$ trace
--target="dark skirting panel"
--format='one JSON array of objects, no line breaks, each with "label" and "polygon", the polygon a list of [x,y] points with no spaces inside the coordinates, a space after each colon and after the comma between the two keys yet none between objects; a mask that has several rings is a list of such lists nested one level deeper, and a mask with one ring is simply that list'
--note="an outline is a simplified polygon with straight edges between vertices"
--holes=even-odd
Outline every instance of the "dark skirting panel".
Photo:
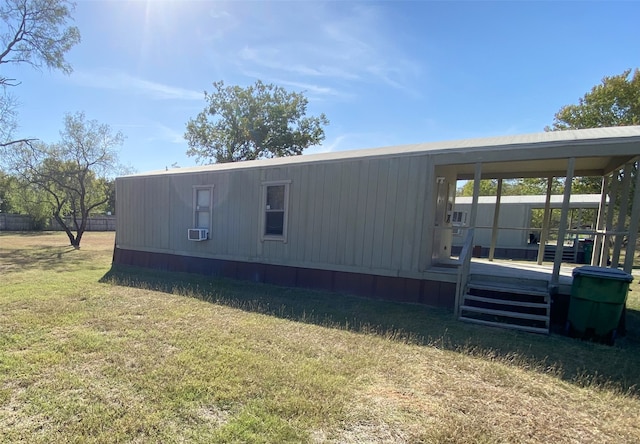
[{"label": "dark skirting panel", "polygon": [[[319,290],[326,291],[342,291],[344,290],[336,290],[334,283],[335,275],[334,277],[334,272],[326,270],[321,270],[305,268],[298,268],[288,267],[295,269],[297,278],[295,285],[298,287]],[[348,291],[344,291],[345,292],[350,293]]]},{"label": "dark skirting panel", "polygon": [[290,287],[297,287],[296,282],[297,278],[296,273],[296,269],[292,267],[273,265],[267,265],[264,265],[265,273],[263,282],[269,284]]},{"label": "dark skirting panel", "polygon": [[113,258],[114,265],[136,266],[171,272],[183,272],[231,278],[288,287],[295,287],[335,292],[370,298],[422,304],[453,309],[455,294],[455,283],[398,277],[285,266],[248,262],[232,261],[120,249],[115,248]]}]

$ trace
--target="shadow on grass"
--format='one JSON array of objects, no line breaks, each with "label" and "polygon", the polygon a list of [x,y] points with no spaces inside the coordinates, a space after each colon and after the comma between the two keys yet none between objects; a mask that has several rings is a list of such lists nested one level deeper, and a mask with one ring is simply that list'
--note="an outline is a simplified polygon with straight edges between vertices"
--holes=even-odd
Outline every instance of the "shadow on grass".
[{"label": "shadow on grass", "polygon": [[0,263],[12,264],[3,272],[20,271],[27,269],[56,270],[55,271],[67,270],[72,263],[81,261],[81,258],[69,258],[68,253],[76,251],[72,246],[63,247],[57,246],[40,246],[37,254],[29,254],[29,250],[19,249],[9,249],[3,248],[0,252]]},{"label": "shadow on grass", "polygon": [[[104,262],[98,264],[94,259],[107,251],[101,246],[92,245],[87,249],[77,249],[70,245],[66,236],[63,232],[47,231],[49,232],[0,232],[0,267],[1,273],[9,273],[30,270],[55,271],[55,272],[102,269]],[[113,252],[108,251],[110,258]]]},{"label": "shadow on grass", "polygon": [[467,324],[454,320],[451,311],[421,305],[374,300],[333,293],[290,288],[182,273],[171,273],[133,267],[114,266],[100,281],[106,283],[182,295],[251,312],[265,314],[295,321],[369,334],[377,334],[392,340],[436,347],[486,359],[498,361],[558,377],[580,386],[588,386],[625,393],[640,398],[640,313],[632,310],[627,311],[627,335],[617,341],[614,347],[577,340],[555,334],[547,336]]}]

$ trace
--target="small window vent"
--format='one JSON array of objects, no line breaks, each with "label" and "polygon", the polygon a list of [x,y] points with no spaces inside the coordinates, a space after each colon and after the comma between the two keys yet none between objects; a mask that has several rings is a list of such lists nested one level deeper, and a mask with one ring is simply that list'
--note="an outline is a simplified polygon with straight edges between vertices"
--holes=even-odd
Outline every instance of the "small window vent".
[{"label": "small window vent", "polygon": [[188,240],[193,241],[203,241],[208,239],[208,231],[209,230],[205,229],[193,228],[195,229],[188,229]]}]

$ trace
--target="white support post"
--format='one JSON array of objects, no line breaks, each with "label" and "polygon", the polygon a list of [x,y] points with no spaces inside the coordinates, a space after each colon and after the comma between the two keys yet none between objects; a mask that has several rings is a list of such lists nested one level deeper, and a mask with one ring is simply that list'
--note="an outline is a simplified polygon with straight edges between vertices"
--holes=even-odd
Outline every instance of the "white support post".
[{"label": "white support post", "polygon": [[[569,226],[571,227],[576,226],[579,232],[574,233],[574,262],[577,262],[577,258],[578,254],[580,238],[580,232],[582,225],[582,221],[583,211],[582,207],[579,207],[577,213],[577,222]],[[573,215],[573,210],[572,213]]]},{"label": "white support post", "polygon": [[619,266],[620,251],[622,247],[623,237],[624,237],[622,233],[624,230],[626,219],[629,199],[631,178],[632,163],[626,163],[623,172],[622,191],[618,215],[618,220],[611,262],[611,268],[618,268]]},{"label": "white support post", "polygon": [[537,264],[542,265],[543,261],[546,243],[548,239],[550,222],[550,205],[553,177],[549,177],[547,184],[546,196],[543,219],[543,224],[539,242],[538,255]]},{"label": "white support post", "polygon": [[497,242],[498,230],[498,225],[500,209],[500,205],[502,192],[503,178],[498,179],[496,197],[496,204],[495,204],[493,221],[492,230],[492,235],[490,248],[489,255],[489,261],[494,261],[495,247]]},{"label": "white support post", "polygon": [[560,222],[557,244],[555,253],[551,283],[552,286],[557,286],[559,282],[560,267],[561,265],[564,246],[564,239],[566,231],[566,227],[568,216],[572,184],[575,166],[575,158],[569,158],[566,176]]},{"label": "white support post", "polygon": [[472,205],[470,213],[469,228],[475,228],[476,224],[478,205],[480,186],[482,167],[482,163],[476,163],[474,173],[474,185],[473,192]]},{"label": "white support post", "polygon": [[638,227],[640,222],[640,174],[636,173],[636,180],[633,198],[631,217],[629,227],[628,239],[623,270],[628,273],[631,273],[633,266],[638,231]]},{"label": "white support post", "polygon": [[602,179],[601,186],[601,197],[598,209],[595,230],[596,228],[596,233],[594,241],[591,261],[590,265],[594,266],[599,265],[599,259],[601,256],[601,250],[603,246],[603,235],[599,232],[603,229],[605,214],[605,210],[607,203],[606,197],[609,180],[608,181],[609,176],[605,175]]},{"label": "white support post", "polygon": [[[606,233],[612,231],[614,212],[615,214],[615,206],[617,199],[619,184],[618,172],[616,170],[612,176],[611,191],[609,197],[609,203],[607,207],[607,215],[605,229]],[[605,234],[600,259],[600,267],[606,267],[607,265],[611,238],[611,234]]]}]

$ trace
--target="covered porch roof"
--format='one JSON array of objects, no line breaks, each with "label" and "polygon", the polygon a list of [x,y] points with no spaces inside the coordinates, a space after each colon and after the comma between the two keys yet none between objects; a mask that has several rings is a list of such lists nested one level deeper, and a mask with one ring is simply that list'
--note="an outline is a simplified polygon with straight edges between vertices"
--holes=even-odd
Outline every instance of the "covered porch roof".
[{"label": "covered porch roof", "polygon": [[553,132],[475,140],[476,146],[466,148],[461,146],[448,152],[438,153],[436,163],[440,165],[456,165],[457,178],[461,180],[474,179],[476,162],[482,163],[481,179],[496,178],[565,177],[567,170],[567,159],[575,158],[573,176],[605,176],[629,162],[640,155],[640,125],[626,127],[602,128]]},{"label": "covered porch roof", "polygon": [[[506,137],[490,140],[482,146],[475,146],[439,154],[435,163],[442,166],[454,166],[457,179],[475,180],[469,224],[471,234],[476,224],[477,207],[479,200],[479,180],[484,179],[498,179],[491,249],[488,260],[492,260],[498,228],[497,224],[500,208],[502,179],[530,177],[548,178],[544,221],[538,263],[542,264],[542,254],[548,231],[548,216],[551,203],[551,177],[564,177],[570,185],[576,176],[597,176],[603,178],[597,225],[593,231],[596,241],[592,265],[607,266],[609,244],[613,240],[613,250],[611,266],[617,268],[624,237],[628,238],[624,264],[625,271],[631,272],[640,216],[640,175],[636,174],[636,187],[630,186],[634,164],[640,156],[640,126],[623,127],[589,129]],[[559,234],[551,280],[553,285],[558,285],[561,273],[562,242],[566,233],[567,216],[570,205],[572,186],[567,186],[564,190]],[[632,202],[630,214],[627,205],[620,205],[616,209],[616,202]]]}]

